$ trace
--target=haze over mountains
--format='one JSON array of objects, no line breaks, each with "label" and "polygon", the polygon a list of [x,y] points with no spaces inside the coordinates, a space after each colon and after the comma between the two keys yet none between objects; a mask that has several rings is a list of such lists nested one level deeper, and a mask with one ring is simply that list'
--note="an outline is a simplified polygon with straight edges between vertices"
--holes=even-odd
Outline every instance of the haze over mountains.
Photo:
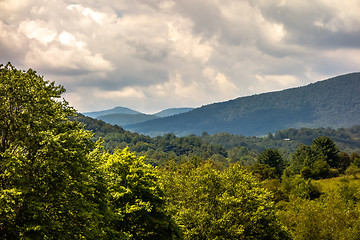
[{"label": "haze over mountains", "polygon": [[[360,73],[351,73],[311,84],[301,87],[239,98],[229,101],[211,104],[179,114],[165,117],[161,117],[150,115],[153,119],[147,121],[143,121],[128,125],[129,123],[120,126],[131,131],[153,136],[168,133],[174,133],[180,136],[192,134],[202,134],[204,131],[213,134],[223,132],[248,136],[260,136],[283,129],[291,128],[310,127],[329,127],[334,128],[345,127],[349,127],[360,123]],[[106,122],[106,118],[97,116]]]},{"label": "haze over mountains", "polygon": [[115,108],[107,110],[82,113],[86,116],[98,119],[110,124],[116,124],[126,128],[126,125],[139,123],[154,119],[170,116],[190,111],[194,108],[172,108],[166,109],[154,114],[146,114],[124,107],[115,107]]}]

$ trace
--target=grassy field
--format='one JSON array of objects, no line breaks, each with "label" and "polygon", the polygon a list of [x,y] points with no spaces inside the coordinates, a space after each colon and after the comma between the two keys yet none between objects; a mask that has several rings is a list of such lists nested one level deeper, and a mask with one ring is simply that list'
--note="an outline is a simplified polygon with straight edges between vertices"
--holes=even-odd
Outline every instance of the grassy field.
[{"label": "grassy field", "polygon": [[352,187],[358,188],[360,191],[360,174],[357,174],[355,179],[354,176],[346,176],[346,175],[338,177],[326,179],[316,180],[313,181],[313,183],[317,185],[322,193],[327,193],[335,191],[342,185],[346,183],[349,183],[349,186]]}]

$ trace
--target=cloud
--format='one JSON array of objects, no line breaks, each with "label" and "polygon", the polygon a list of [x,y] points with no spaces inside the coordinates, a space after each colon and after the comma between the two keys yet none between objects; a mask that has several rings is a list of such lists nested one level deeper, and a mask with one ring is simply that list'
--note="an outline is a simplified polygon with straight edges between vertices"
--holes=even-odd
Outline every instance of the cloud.
[{"label": "cloud", "polygon": [[90,1],[80,0],[15,0],[0,2],[0,62],[5,63],[10,61],[21,69],[33,68],[48,79],[64,85],[68,91],[65,96],[71,104],[81,111],[90,111],[120,106],[124,106],[147,112],[153,112],[169,107],[196,106],[253,94],[302,85],[336,75],[359,70],[360,32],[360,3],[356,0],[343,1],[337,0],[316,0],[312,1],[288,0],[149,0]]}]

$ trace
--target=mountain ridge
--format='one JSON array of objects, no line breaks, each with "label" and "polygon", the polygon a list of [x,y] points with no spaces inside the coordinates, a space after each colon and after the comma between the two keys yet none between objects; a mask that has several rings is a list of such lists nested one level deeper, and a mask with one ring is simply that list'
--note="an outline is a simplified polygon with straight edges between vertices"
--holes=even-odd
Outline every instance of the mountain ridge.
[{"label": "mountain ridge", "polygon": [[118,106],[111,109],[99,111],[88,112],[82,113],[84,115],[89,117],[96,118],[103,115],[116,114],[141,114],[141,112],[136,111],[129,108],[123,107]]},{"label": "mountain ridge", "polygon": [[222,132],[237,134],[258,136],[283,129],[293,127],[299,128],[302,127],[345,127],[358,124],[360,120],[360,73],[356,72],[335,77],[309,84],[305,86],[297,87],[274,92],[270,92],[237,98],[223,102],[214,103],[200,107],[188,112],[177,115],[126,126],[128,130],[150,135],[159,135],[172,132],[178,135],[199,134],[206,131],[212,134]]},{"label": "mountain ridge", "polygon": [[98,119],[110,124],[115,124],[121,126],[126,126],[126,125],[139,123],[154,119],[157,119],[162,117],[166,117],[182,113],[193,110],[195,108],[168,108],[154,114],[147,114],[128,108],[119,106],[114,108],[106,110],[81,113],[86,116]]},{"label": "mountain ridge", "polygon": [[184,107],[182,108],[169,108],[161,111],[154,114],[152,114],[160,117],[166,117],[175,115],[187,112],[192,110],[195,108]]}]

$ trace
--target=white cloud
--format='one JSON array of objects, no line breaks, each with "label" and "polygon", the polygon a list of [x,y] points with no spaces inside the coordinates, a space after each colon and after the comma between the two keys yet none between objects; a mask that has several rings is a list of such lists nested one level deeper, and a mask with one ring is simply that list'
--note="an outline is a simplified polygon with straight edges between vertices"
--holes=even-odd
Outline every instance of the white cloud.
[{"label": "white cloud", "polygon": [[84,7],[82,5],[78,4],[71,4],[67,6],[68,11],[69,10],[75,10],[82,14],[83,16],[87,18],[91,18],[94,22],[102,26],[103,25],[106,23],[114,23],[112,22],[116,21],[116,16],[107,14],[99,11],[96,11],[90,8]]},{"label": "white cloud", "polygon": [[213,49],[209,41],[193,35],[191,31],[191,23],[189,20],[178,17],[168,24],[169,39],[173,44],[173,49],[172,53],[175,55],[183,58],[189,60],[193,59],[201,61],[202,63],[206,63],[209,59],[213,50]]},{"label": "white cloud", "polygon": [[215,71],[215,70],[209,67],[206,67],[203,71],[203,75],[210,80],[210,83],[215,91],[218,91],[223,94],[229,94],[230,96],[238,92],[238,89],[235,84],[228,80],[228,79],[223,73]]},{"label": "white cloud", "polygon": [[24,21],[22,22],[21,22],[19,27],[19,31],[23,33],[30,39],[35,39],[44,44],[48,44],[54,40],[57,34],[55,30],[47,28],[46,23],[42,21]]}]

